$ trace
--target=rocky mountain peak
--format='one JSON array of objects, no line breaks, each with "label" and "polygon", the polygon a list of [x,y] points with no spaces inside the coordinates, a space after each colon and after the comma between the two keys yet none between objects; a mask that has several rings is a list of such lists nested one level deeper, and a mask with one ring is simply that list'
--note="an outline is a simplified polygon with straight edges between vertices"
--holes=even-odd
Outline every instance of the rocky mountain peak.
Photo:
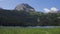
[{"label": "rocky mountain peak", "polygon": [[21,3],[23,4],[18,4],[15,8],[15,10],[21,11],[19,10],[28,11],[35,11],[35,9],[29,5],[25,3]]}]

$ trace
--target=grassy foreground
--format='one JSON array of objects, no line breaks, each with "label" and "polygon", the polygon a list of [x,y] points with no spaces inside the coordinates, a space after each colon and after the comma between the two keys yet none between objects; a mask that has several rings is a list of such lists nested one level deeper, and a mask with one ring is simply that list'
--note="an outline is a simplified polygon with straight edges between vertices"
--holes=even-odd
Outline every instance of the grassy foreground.
[{"label": "grassy foreground", "polygon": [[0,34],[60,34],[60,28],[26,28],[14,27],[16,28],[12,27],[11,28],[7,27],[0,27]]}]

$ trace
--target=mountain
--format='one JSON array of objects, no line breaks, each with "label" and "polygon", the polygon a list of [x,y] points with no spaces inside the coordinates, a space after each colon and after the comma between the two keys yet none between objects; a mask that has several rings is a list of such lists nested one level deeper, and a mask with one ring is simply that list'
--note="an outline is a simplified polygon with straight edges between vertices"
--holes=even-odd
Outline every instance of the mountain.
[{"label": "mountain", "polygon": [[19,10],[28,11],[26,12],[31,11],[35,11],[35,9],[29,5],[25,3],[24,3],[17,5],[15,8],[15,10],[21,11]]},{"label": "mountain", "polygon": [[[8,10],[0,8],[0,26],[60,26],[60,10],[56,13],[48,13],[38,12],[33,9],[35,8],[33,8],[27,4],[20,4],[16,7],[15,8],[14,10]],[[32,10],[31,11],[31,9],[32,9]]]}]

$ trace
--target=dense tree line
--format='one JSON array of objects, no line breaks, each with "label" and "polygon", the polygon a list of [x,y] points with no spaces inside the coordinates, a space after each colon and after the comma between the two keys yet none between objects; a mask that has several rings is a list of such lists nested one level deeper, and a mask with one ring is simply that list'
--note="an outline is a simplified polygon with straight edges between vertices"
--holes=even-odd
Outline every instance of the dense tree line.
[{"label": "dense tree line", "polygon": [[60,12],[54,13],[46,13],[34,11],[27,11],[29,12],[23,11],[11,10],[5,10],[1,9],[0,12],[0,26],[60,26]]}]

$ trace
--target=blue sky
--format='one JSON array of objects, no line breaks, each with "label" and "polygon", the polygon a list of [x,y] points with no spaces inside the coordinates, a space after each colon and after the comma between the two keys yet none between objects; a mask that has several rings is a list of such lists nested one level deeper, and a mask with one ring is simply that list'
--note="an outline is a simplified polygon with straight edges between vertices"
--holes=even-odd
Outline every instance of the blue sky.
[{"label": "blue sky", "polygon": [[57,7],[55,8],[60,9],[60,0],[0,0],[0,7],[6,9],[13,9],[17,6],[16,5],[23,3],[26,3],[35,8],[36,11],[43,11],[44,8],[46,8],[50,9],[52,7]]}]

